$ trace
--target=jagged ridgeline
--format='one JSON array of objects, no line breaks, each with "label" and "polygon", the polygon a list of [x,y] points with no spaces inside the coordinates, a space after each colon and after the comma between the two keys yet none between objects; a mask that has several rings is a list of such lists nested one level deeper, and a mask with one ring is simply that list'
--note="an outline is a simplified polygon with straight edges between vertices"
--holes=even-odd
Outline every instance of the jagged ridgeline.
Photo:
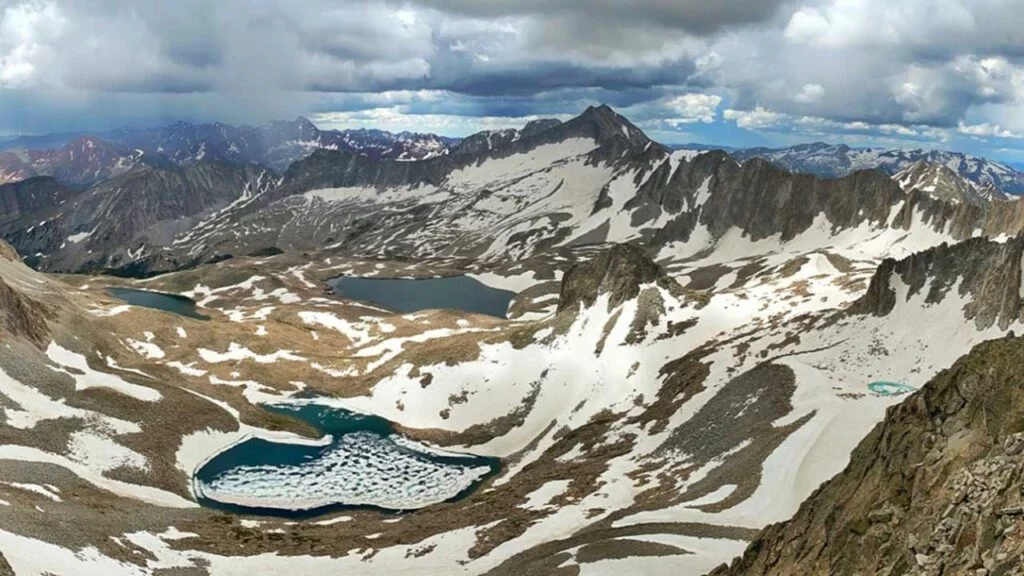
[{"label": "jagged ridgeline", "polygon": [[916,295],[923,295],[925,304],[939,304],[948,296],[959,298],[968,297],[963,309],[964,316],[973,321],[977,329],[984,330],[997,325],[1002,331],[1024,320],[1024,307],[1022,303],[1022,278],[1024,274],[1024,237],[1019,236],[1003,242],[993,242],[983,238],[974,238],[952,246],[945,244],[911,256],[902,260],[886,259],[872,278],[866,295],[850,308],[852,312],[869,313],[884,316]]},{"label": "jagged ridgeline", "polygon": [[741,164],[725,152],[670,152],[608,107],[596,107],[569,121],[536,121],[519,130],[481,133],[452,144],[445,154],[414,162],[384,158],[349,149],[317,149],[279,175],[255,166],[201,158],[183,165],[148,161],[85,190],[65,187],[57,179],[37,179],[0,187],[0,196],[9,209],[0,232],[39,269],[64,272],[104,272],[142,276],[250,254],[325,250],[348,256],[385,255],[396,258],[458,258],[490,264],[527,258],[553,248],[609,242],[641,242],[652,252],[685,244],[681,258],[713,247],[732,230],[753,241],[777,237],[782,243],[813,233],[819,246],[827,246],[838,233],[856,231],[847,241],[895,229],[911,233],[903,242],[926,248],[936,233],[951,242],[977,235],[1015,235],[1024,224],[1021,202],[990,202],[950,171],[942,172],[951,183],[940,193],[921,184],[920,164],[894,180],[881,171],[858,171],[837,179],[790,173],[756,156]]}]

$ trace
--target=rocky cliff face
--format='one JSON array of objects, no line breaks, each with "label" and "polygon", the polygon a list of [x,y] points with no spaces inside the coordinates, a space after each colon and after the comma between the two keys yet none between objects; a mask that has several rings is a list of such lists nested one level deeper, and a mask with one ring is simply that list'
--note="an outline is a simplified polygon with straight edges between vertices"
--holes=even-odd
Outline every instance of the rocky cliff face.
[{"label": "rocky cliff face", "polygon": [[1018,528],[1024,513],[1024,459],[1024,388],[1020,383],[1020,366],[1024,364],[1024,338],[1011,337],[982,344],[893,410],[854,451],[847,469],[818,489],[789,522],[768,527],[730,567],[716,570],[713,576],[901,574],[920,575],[959,574],[1010,575],[1023,570],[1024,536]]},{"label": "rocky cliff face", "polygon": [[75,195],[73,191],[65,187],[52,177],[34,177],[22,181],[8,184],[0,185],[0,222],[7,222],[51,208],[69,199]]},{"label": "rocky cliff face", "polygon": [[900,261],[888,259],[883,262],[871,279],[867,293],[851,307],[851,313],[862,313],[886,316],[900,303],[899,298],[907,299],[924,293],[926,303],[932,304],[940,302],[948,297],[965,297],[964,314],[966,318],[974,320],[978,330],[996,325],[1005,330],[1013,323],[1024,319],[1024,303],[1021,296],[1022,260],[1024,256],[1024,237],[1016,237],[1004,243],[993,242],[983,238],[976,238],[950,246],[945,244],[913,255]]},{"label": "rocky cliff face", "polygon": [[853,228],[866,222],[875,227],[885,227],[891,210],[906,196],[889,177],[878,171],[862,171],[836,180],[788,172],[758,158],[739,165],[723,152],[711,152],[682,165],[660,185],[641,191],[642,197],[666,212],[677,214],[667,226],[656,234],[652,242],[656,244],[688,239],[698,224],[705,225],[714,238],[719,238],[732,228],[738,228],[753,241],[778,235],[782,241],[787,241],[808,230],[819,215],[823,215],[835,230]]},{"label": "rocky cliff face", "polygon": [[678,284],[666,275],[664,271],[638,248],[628,244],[617,244],[604,251],[588,262],[576,265],[563,278],[557,311],[578,310],[581,304],[585,307],[591,307],[601,294],[609,294],[609,308],[614,307],[637,296],[644,285],[655,284],[670,290],[679,290]]}]

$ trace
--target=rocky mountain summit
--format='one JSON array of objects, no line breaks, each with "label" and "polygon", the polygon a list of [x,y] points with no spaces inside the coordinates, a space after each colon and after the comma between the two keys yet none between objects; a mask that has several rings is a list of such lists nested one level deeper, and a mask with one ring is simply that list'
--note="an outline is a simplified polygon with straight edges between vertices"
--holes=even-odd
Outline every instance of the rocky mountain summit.
[{"label": "rocky mountain summit", "polygon": [[892,176],[906,192],[919,190],[943,201],[954,203],[980,203],[990,201],[1006,201],[1010,198],[991,184],[979,186],[964,179],[946,166],[937,164],[930,164],[922,161],[916,163]]}]

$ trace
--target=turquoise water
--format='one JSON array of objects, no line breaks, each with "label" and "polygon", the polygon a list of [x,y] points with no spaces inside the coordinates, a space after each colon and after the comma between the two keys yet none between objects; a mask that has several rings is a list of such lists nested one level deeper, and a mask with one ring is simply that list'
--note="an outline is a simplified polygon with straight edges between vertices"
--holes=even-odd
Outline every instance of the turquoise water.
[{"label": "turquoise water", "polygon": [[198,502],[204,506],[238,514],[266,515],[290,518],[307,518],[347,509],[374,509],[400,512],[467,497],[485,480],[500,471],[500,461],[494,458],[428,452],[395,433],[391,423],[381,418],[316,404],[266,406],[266,410],[302,419],[332,439],[324,446],[293,444],[253,438],[236,445],[211,459],[196,472],[194,480]]},{"label": "turquoise water", "polygon": [[195,302],[187,297],[171,294],[149,291],[118,287],[112,287],[107,290],[111,295],[131,305],[170,312],[185,317],[208,321],[209,317],[198,313]]},{"label": "turquoise water", "polygon": [[868,386],[871,391],[884,396],[893,396],[912,393],[916,391],[916,389],[907,385],[899,383],[883,381],[877,381],[869,384]]},{"label": "turquoise water", "polygon": [[396,279],[341,277],[331,280],[329,284],[336,293],[347,298],[370,302],[396,312],[409,313],[427,309],[454,309],[505,318],[509,304],[516,293],[489,287],[468,276],[458,276],[443,278],[415,279]]}]

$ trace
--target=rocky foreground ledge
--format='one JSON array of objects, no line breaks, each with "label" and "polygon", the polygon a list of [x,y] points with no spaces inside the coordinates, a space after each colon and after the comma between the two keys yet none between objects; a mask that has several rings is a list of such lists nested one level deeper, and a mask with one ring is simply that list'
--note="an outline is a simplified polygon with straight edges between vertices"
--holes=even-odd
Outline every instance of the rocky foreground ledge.
[{"label": "rocky foreground ledge", "polygon": [[1019,371],[1024,362],[1024,338],[1011,337],[983,343],[900,405],[890,409],[886,417],[856,449],[846,470],[816,491],[791,521],[769,526],[730,567],[718,568],[712,576],[901,574],[924,575],[953,574],[1001,575],[1020,574],[1024,566],[1024,495],[1024,386]]}]

